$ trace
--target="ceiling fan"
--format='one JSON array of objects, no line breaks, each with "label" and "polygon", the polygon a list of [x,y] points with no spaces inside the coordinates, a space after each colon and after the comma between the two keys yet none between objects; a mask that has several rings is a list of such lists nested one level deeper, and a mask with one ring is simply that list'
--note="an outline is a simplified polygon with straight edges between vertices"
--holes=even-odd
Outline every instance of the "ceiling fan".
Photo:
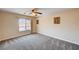
[{"label": "ceiling fan", "polygon": [[39,13],[41,16],[42,13],[37,11],[40,10],[38,8],[34,8],[33,10],[32,8],[32,14],[33,16],[37,16]]},{"label": "ceiling fan", "polygon": [[[40,9],[37,8],[33,8],[35,9],[32,9],[30,14],[33,16],[37,16],[42,14],[42,13],[37,11]],[[25,12],[25,14],[26,14],[26,13]]]}]

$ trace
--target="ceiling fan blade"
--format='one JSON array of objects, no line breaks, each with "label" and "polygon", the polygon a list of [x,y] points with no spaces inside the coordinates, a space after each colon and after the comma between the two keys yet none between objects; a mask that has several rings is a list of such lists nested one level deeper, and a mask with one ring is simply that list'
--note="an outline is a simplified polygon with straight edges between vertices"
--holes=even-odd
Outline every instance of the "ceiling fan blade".
[{"label": "ceiling fan blade", "polygon": [[37,8],[35,8],[31,11],[33,12],[37,12]]},{"label": "ceiling fan blade", "polygon": [[40,12],[35,12],[35,13],[39,14],[43,14]]},{"label": "ceiling fan blade", "polygon": [[38,8],[35,8],[31,10],[31,14],[34,16],[38,16],[38,14],[43,14],[41,12],[37,12],[38,10]]}]

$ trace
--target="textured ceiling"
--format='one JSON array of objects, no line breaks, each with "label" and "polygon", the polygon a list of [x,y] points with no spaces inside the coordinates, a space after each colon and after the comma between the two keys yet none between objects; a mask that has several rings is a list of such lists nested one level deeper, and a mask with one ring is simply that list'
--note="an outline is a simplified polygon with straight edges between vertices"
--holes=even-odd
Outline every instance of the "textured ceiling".
[{"label": "textured ceiling", "polygon": [[[34,8],[0,8],[1,11],[3,11],[15,13],[25,15],[30,15],[28,16],[32,15],[30,14],[32,9]],[[59,11],[69,10],[71,8],[38,8],[38,11],[43,13],[43,15],[41,16],[47,15],[52,13],[61,12]],[[24,14],[25,13],[27,14]]]}]

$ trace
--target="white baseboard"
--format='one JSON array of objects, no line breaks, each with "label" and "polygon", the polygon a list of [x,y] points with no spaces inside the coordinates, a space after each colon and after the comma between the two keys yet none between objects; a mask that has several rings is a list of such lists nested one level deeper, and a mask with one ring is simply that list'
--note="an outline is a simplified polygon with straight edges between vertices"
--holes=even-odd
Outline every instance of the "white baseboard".
[{"label": "white baseboard", "polygon": [[30,32],[27,32],[23,33],[13,33],[5,35],[0,36],[0,41],[6,40],[17,37],[25,35],[30,34]]},{"label": "white baseboard", "polygon": [[64,40],[62,38],[54,37],[53,35],[53,37],[47,34],[42,33],[38,33],[44,35],[45,35],[49,37],[54,38],[65,41],[68,42],[79,45],[79,43],[73,42],[69,40],[64,39]]}]

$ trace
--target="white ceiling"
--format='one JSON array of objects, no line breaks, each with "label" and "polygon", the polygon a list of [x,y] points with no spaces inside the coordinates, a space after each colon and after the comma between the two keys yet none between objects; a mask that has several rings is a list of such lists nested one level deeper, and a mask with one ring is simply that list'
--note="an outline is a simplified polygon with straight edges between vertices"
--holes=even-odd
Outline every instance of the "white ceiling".
[{"label": "white ceiling", "polygon": [[[3,11],[15,13],[24,15],[28,15],[31,16],[31,14],[30,14],[32,9],[34,8],[0,8],[1,11]],[[66,10],[70,10],[70,8],[38,8],[38,11],[44,14],[41,15],[43,16],[44,15],[48,15],[49,14],[58,12]],[[24,14],[25,13],[27,14]]]}]

